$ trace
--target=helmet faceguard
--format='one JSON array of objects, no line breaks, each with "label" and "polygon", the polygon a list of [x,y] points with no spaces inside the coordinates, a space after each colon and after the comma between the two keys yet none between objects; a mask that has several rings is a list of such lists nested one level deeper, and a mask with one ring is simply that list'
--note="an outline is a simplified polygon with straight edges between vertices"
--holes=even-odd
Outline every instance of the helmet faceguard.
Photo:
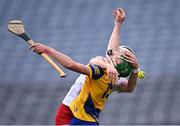
[{"label": "helmet faceguard", "polygon": [[[126,46],[120,46],[120,47],[115,49],[111,49],[106,52],[106,55],[109,61],[117,70],[119,74],[119,77],[125,77],[129,76],[132,71],[132,67],[131,63],[130,63],[124,58],[125,56],[124,52],[126,51],[130,51],[130,52],[134,53],[132,49]],[[118,58],[119,62],[116,61]]]}]

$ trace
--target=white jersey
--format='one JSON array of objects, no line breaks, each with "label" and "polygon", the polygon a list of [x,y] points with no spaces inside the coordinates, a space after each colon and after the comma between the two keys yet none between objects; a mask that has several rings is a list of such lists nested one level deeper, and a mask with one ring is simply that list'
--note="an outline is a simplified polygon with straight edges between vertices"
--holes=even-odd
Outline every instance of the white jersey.
[{"label": "white jersey", "polygon": [[113,91],[115,91],[119,93],[121,93],[120,89],[119,91],[119,86],[123,86],[121,85],[126,86],[127,86],[128,82],[127,78],[121,77],[117,82],[115,86],[114,87]]},{"label": "white jersey", "polygon": [[[86,75],[81,74],[76,80],[75,82],[71,87],[69,91],[63,100],[62,103],[66,105],[67,106],[69,106],[72,101],[78,96],[81,90],[82,86],[84,83],[86,76]],[[118,81],[115,87],[113,88],[116,88],[115,91],[119,92],[117,87],[120,85],[128,84],[127,83],[127,79],[122,77],[118,80]]]},{"label": "white jersey", "polygon": [[69,106],[72,101],[78,96],[81,90],[81,88],[84,83],[86,76],[86,75],[81,74],[76,80],[75,82],[71,87],[69,91],[65,97],[62,103],[68,106]]}]

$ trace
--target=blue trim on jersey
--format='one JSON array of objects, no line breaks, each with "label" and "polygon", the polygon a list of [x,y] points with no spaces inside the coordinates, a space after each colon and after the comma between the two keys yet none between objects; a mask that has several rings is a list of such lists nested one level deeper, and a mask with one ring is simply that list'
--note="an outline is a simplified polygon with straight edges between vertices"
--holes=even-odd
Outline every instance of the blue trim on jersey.
[{"label": "blue trim on jersey", "polygon": [[108,87],[101,98],[103,99],[104,97],[108,98],[109,96],[108,91],[113,89],[113,87],[112,83],[108,83]]},{"label": "blue trim on jersey", "polygon": [[101,66],[95,65],[89,65],[92,71],[92,79],[96,80],[97,79],[101,78],[104,74],[104,72],[103,68],[99,67]]},{"label": "blue trim on jersey", "polygon": [[97,122],[93,122],[85,121],[78,119],[74,117],[71,121],[70,125],[99,125],[99,123]]},{"label": "blue trim on jersey", "polygon": [[84,105],[84,110],[85,108],[86,113],[90,114],[94,119],[97,119],[99,117],[100,109],[96,108],[95,107],[91,97],[89,93],[89,95],[88,98]]}]

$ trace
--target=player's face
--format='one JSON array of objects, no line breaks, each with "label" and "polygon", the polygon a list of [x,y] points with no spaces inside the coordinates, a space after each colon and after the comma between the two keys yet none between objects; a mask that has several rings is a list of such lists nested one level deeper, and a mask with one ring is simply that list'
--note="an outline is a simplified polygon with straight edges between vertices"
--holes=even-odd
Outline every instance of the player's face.
[{"label": "player's face", "polygon": [[115,65],[116,64],[120,64],[121,63],[120,56],[121,55],[115,54],[113,58],[114,60]]},{"label": "player's face", "polygon": [[[116,65],[121,63],[121,60],[120,57],[121,57],[121,50],[119,48],[118,49],[109,50],[109,52],[108,52],[109,54],[107,56],[109,56],[109,59],[111,59],[112,63],[116,66]],[[108,58],[108,57],[107,57]]]}]

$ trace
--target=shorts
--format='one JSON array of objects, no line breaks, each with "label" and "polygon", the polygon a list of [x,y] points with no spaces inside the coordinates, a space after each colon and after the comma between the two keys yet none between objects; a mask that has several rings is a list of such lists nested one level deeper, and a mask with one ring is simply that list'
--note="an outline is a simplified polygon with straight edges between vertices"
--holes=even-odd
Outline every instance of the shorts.
[{"label": "shorts", "polygon": [[71,123],[71,121],[73,118],[74,117],[72,112],[71,111],[69,107],[63,104],[61,104],[58,109],[56,113],[55,122],[56,125],[67,125]]},{"label": "shorts", "polygon": [[99,125],[99,123],[97,122],[92,122],[81,120],[77,118],[74,117],[71,121],[71,125]]}]

